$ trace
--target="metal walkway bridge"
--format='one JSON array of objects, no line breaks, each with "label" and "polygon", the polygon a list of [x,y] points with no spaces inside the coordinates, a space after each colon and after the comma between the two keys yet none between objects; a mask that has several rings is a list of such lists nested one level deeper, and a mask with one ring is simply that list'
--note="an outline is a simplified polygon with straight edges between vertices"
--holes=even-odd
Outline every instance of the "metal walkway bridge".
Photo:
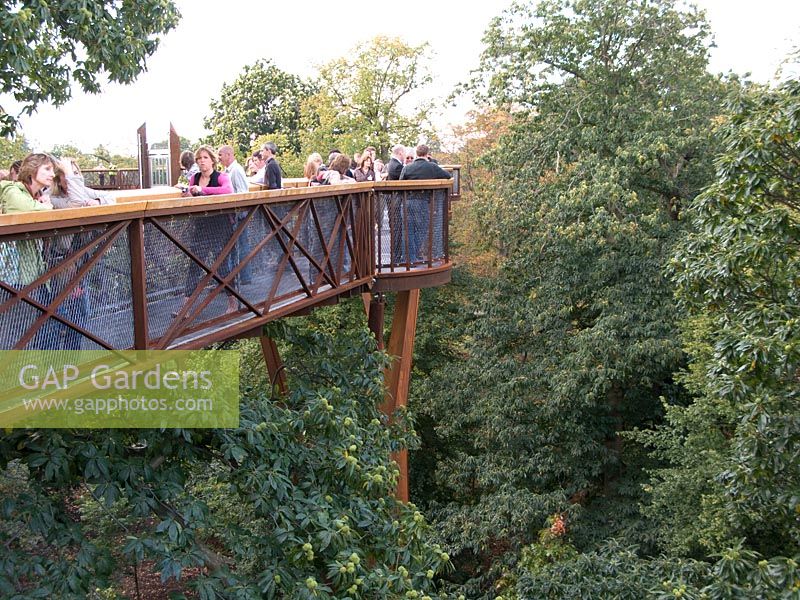
[{"label": "metal walkway bridge", "polygon": [[0,349],[145,349],[202,348],[212,343],[257,332],[266,322],[358,293],[407,290],[443,284],[449,280],[448,223],[451,181],[368,183],[266,191],[216,197],[175,198],[177,191],[139,190],[116,205],[0,216]]},{"label": "metal walkway bridge", "polygon": [[[262,334],[266,322],[300,313],[362,293],[370,327],[383,349],[383,293],[397,292],[387,352],[394,359],[386,374],[386,399],[382,409],[389,414],[407,401],[420,289],[449,282],[451,267],[448,245],[450,201],[459,194],[459,172],[456,166],[453,180],[405,181],[307,187],[203,198],[181,198],[175,187],[124,192],[116,205],[7,215],[0,215],[0,349],[197,349],[228,339],[258,336],[271,378],[285,391],[285,377],[275,342]],[[401,474],[396,495],[408,501],[408,467],[406,450],[395,455]]]}]

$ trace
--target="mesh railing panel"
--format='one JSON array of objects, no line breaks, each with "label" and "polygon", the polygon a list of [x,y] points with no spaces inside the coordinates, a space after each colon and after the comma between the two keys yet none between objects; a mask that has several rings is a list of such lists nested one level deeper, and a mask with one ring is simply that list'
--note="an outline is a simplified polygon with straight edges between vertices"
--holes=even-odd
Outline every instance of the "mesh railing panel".
[{"label": "mesh railing panel", "polygon": [[[297,202],[289,203],[272,204],[267,207],[279,221],[264,229],[261,239],[276,228],[278,232],[269,243],[271,249],[266,258],[268,262],[269,277],[264,280],[264,290],[261,301],[269,299],[270,305],[277,299],[285,298],[300,293],[304,293],[296,268],[305,281],[304,271],[308,271],[307,261],[300,251],[292,241],[292,234],[299,238],[304,225],[302,210],[292,210],[298,207]],[[290,250],[294,266],[288,259],[284,260],[286,250]]]},{"label": "mesh railing panel", "polygon": [[[235,213],[220,213],[209,215],[184,215],[147,222],[144,229],[148,326],[148,336],[152,339],[161,337],[174,322],[178,313],[187,307],[184,316],[188,316],[203,304],[210,293],[222,285],[217,279],[206,277],[208,271],[199,265],[190,257],[189,252],[208,268],[214,270],[221,278],[228,275],[235,250],[231,250],[223,260],[218,261],[222,251],[231,238],[235,225]],[[221,291],[191,320],[197,323],[226,314],[227,294]],[[200,287],[197,298],[188,302]]]},{"label": "mesh railing panel", "polygon": [[[50,274],[44,281],[29,291],[29,299],[43,306],[51,305],[66,291],[55,311],[64,321],[49,317],[23,347],[27,349],[99,349],[104,347],[74,328],[83,329],[112,348],[129,347],[133,342],[133,326],[130,308],[130,262],[127,235],[123,229],[101,253],[101,237],[108,229],[104,226],[93,230],[13,241],[0,240],[0,280],[17,290],[21,290],[43,274]],[[0,316],[3,326],[0,330],[0,349],[11,349],[18,345],[42,314],[42,310],[18,298],[13,300],[10,291],[1,290],[0,305],[4,307]],[[82,256],[73,260],[83,249],[89,249]]]},{"label": "mesh railing panel", "polygon": [[[338,285],[352,277],[352,256],[349,250],[346,236],[350,236],[352,245],[352,224],[347,203],[348,196],[340,196],[335,198],[321,198],[314,201],[316,216],[316,222],[309,220],[309,234],[312,240],[313,256],[318,263],[325,268],[327,274]],[[319,276],[319,270],[313,269],[314,275]],[[341,210],[345,210],[344,218],[340,218]]]},{"label": "mesh railing panel", "polygon": [[[215,272],[224,279],[233,274],[231,286],[244,300],[261,313],[299,295],[308,296],[305,286],[313,292],[327,281],[319,277],[320,271],[306,255],[312,255],[319,265],[326,265],[329,278],[339,284],[334,274],[339,267],[346,273],[351,270],[352,261],[344,238],[348,222],[335,226],[339,213],[335,198],[316,200],[315,208],[319,223],[319,230],[309,203],[304,210],[297,201],[258,206],[242,211],[202,215],[196,214],[157,219],[158,227],[152,220],[145,224],[145,252],[147,279],[148,336],[157,340],[170,330],[180,311],[184,312],[181,329],[199,331],[223,316],[239,317],[253,312],[224,288],[217,278],[207,276],[207,270],[199,266],[186,252],[190,252],[211,270],[217,261]],[[239,227],[243,230],[224,260],[218,262],[219,257]],[[332,267],[325,262],[326,247],[333,234],[334,238],[331,253]],[[292,260],[285,258],[287,249]]]},{"label": "mesh railing panel", "polygon": [[379,271],[410,269],[439,263],[446,258],[447,230],[446,226],[447,212],[447,189],[434,190],[387,192],[376,193],[374,212],[376,234],[375,245],[376,266]]}]

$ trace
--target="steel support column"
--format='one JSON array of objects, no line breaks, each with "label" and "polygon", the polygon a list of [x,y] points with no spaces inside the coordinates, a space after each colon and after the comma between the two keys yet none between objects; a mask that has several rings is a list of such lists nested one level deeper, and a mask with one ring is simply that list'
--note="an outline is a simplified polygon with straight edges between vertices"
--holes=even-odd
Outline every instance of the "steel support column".
[{"label": "steel support column", "polygon": [[273,339],[264,335],[260,335],[260,340],[262,351],[268,371],[268,373],[273,391],[276,385],[281,396],[287,395],[288,389],[284,367],[276,344]]},{"label": "steel support column", "polygon": [[[399,407],[407,405],[409,387],[420,294],[419,288],[398,292],[396,299],[388,348],[387,352],[392,358],[392,362],[386,373],[385,378],[387,390],[383,410],[390,415]],[[400,469],[400,474],[396,495],[401,501],[408,502],[409,498],[408,477],[408,452],[404,449],[393,456]]]},{"label": "steel support column", "polygon": [[131,271],[131,295],[133,315],[134,335],[134,349],[147,349],[149,345],[149,333],[147,299],[147,287],[144,232],[144,219],[134,219],[128,227],[128,235]]},{"label": "steel support column", "polygon": [[378,350],[383,350],[385,346],[383,333],[384,327],[385,299],[382,294],[361,293],[368,321],[368,327],[375,337]]}]

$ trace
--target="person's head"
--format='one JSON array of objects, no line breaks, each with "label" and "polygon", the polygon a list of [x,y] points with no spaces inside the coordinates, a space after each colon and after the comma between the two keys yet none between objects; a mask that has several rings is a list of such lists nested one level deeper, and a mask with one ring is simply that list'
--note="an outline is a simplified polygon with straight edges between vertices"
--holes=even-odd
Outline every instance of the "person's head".
[{"label": "person's head", "polygon": [[350,167],[351,161],[350,157],[345,154],[338,154],[331,162],[328,169],[338,171],[341,175],[345,175]]},{"label": "person's head", "polygon": [[322,158],[320,154],[315,152],[309,155],[305,164],[304,171],[304,177],[307,179],[313,179],[316,175],[322,162]]},{"label": "person's head", "polygon": [[261,169],[264,165],[265,161],[262,150],[258,150],[253,153],[251,158],[254,166],[257,170]]},{"label": "person's head", "polygon": [[235,157],[233,148],[229,145],[224,145],[219,148],[218,153],[220,163],[225,167],[229,166],[235,161]]},{"label": "person's head", "polygon": [[210,173],[216,169],[216,152],[210,145],[204,144],[197,148],[194,154],[195,161],[199,167],[200,171],[206,174]]},{"label": "person's head", "polygon": [[329,154],[327,163],[329,167],[331,166],[336,157],[340,155],[341,153],[340,151],[336,150],[332,150]]},{"label": "person's head", "polygon": [[382,172],[385,167],[385,166],[384,162],[379,158],[374,159],[374,164],[373,166],[376,173],[378,173]]},{"label": "person's head", "polygon": [[407,154],[406,149],[403,145],[398,144],[398,145],[393,146],[391,151],[392,157],[396,158],[399,162],[403,163]]},{"label": "person's head", "polygon": [[278,154],[278,150],[276,145],[273,141],[269,141],[264,144],[262,148],[262,151],[265,161],[269,161],[270,158],[272,158]]},{"label": "person's head", "polygon": [[12,181],[18,181],[19,177],[20,167],[21,169],[22,160],[17,160],[12,163],[9,169],[9,179]]},{"label": "person's head", "polygon": [[422,158],[427,160],[429,155],[430,151],[428,146],[424,144],[419,144],[416,148],[416,154],[417,158]]},{"label": "person's head", "polygon": [[368,153],[364,153],[361,157],[358,166],[358,168],[365,172],[369,171],[374,166],[374,162],[372,156]]},{"label": "person's head", "polygon": [[376,157],[376,148],[373,146],[367,146],[362,153],[362,155],[365,154],[369,154],[373,160],[373,163]]},{"label": "person's head", "polygon": [[180,158],[180,163],[182,168],[187,171],[190,170],[195,163],[194,153],[190,150],[186,150],[181,153]]},{"label": "person's head", "polygon": [[408,151],[406,154],[404,163],[408,164],[414,161],[414,155],[412,152]]},{"label": "person's head", "polygon": [[73,161],[67,158],[62,158],[56,161],[55,166],[53,184],[51,188],[51,196],[62,197],[67,195],[69,186],[67,176],[74,174],[72,163]]},{"label": "person's head", "polygon": [[51,156],[43,153],[34,153],[28,155],[21,162],[19,172],[18,180],[26,186],[32,195],[37,195],[42,189],[52,186],[55,176],[56,163]]}]

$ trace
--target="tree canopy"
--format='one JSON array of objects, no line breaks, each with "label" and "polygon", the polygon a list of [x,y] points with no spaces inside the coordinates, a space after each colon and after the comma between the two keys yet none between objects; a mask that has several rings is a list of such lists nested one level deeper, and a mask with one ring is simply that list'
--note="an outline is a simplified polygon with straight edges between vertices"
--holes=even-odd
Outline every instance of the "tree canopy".
[{"label": "tree canopy", "polygon": [[[176,26],[180,15],[172,0],[141,0],[135,3],[124,0],[101,1],[90,0],[82,2],[34,1],[4,3],[0,15],[0,94],[7,94],[20,105],[22,113],[32,114],[41,103],[63,104],[70,98],[73,83],[77,83],[84,92],[99,93],[103,76],[112,82],[131,83],[146,67],[146,61],[158,48],[160,37]],[[0,134],[7,136],[15,130],[17,117],[0,105]]]},{"label": "tree canopy", "polygon": [[411,46],[399,39],[379,36],[343,56],[319,67],[317,79],[318,92],[309,98],[304,109],[303,134],[303,148],[324,152],[337,145],[343,150],[359,151],[368,145],[374,145],[380,156],[387,157],[392,144],[402,140],[413,143],[430,129],[426,122],[431,106],[430,100],[421,100],[410,106],[413,95],[421,92],[432,80],[428,70],[429,45]]},{"label": "tree canopy", "polygon": [[224,85],[219,98],[211,102],[211,114],[204,119],[204,125],[212,132],[209,141],[214,144],[231,144],[244,154],[249,152],[253,138],[278,132],[285,135],[290,144],[288,148],[280,148],[296,153],[300,151],[300,108],[303,101],[313,90],[312,86],[294,75],[282,71],[269,60],[263,59],[244,68],[242,72],[232,83]]},{"label": "tree canopy", "polygon": [[0,491],[3,495],[0,530],[4,551],[0,559],[0,590],[3,596],[85,598],[109,586],[120,569],[154,561],[163,581],[185,578],[198,598],[294,598],[307,600],[333,598],[437,598],[434,575],[446,568],[450,557],[433,543],[430,528],[414,505],[398,502],[393,493],[399,472],[389,453],[414,440],[401,413],[390,422],[380,411],[386,355],[375,350],[374,337],[365,325],[360,300],[345,311],[321,311],[309,323],[296,320],[289,326],[271,325],[270,336],[280,341],[292,392],[276,398],[267,378],[257,343],[244,348],[240,426],[234,429],[158,430],[13,430],[0,439]]},{"label": "tree canopy", "polygon": [[20,135],[12,139],[0,137],[0,169],[7,169],[12,162],[23,159],[31,150],[24,136]]},{"label": "tree canopy", "polygon": [[[684,360],[673,286],[663,271],[685,226],[684,207],[713,180],[712,158],[720,147],[710,134],[730,85],[706,72],[710,31],[701,14],[671,1],[636,3],[625,0],[558,0],[516,5],[490,26],[478,84],[488,106],[509,109],[513,120],[494,150],[482,158],[491,175],[473,206],[476,228],[496,250],[496,272],[470,300],[465,314],[481,315],[464,323],[458,367],[448,361],[420,386],[420,409],[434,424],[432,446],[439,453],[428,476],[436,484],[429,505],[460,568],[475,578],[469,593],[490,598],[491,583],[512,549],[529,544],[540,547],[537,532],[552,515],[563,515],[577,547],[590,547],[615,535],[652,552],[653,537],[637,507],[652,458],[620,435],[662,419],[661,396],[678,403],[687,396],[673,378]],[[473,568],[474,563],[493,565],[497,571]]]}]

